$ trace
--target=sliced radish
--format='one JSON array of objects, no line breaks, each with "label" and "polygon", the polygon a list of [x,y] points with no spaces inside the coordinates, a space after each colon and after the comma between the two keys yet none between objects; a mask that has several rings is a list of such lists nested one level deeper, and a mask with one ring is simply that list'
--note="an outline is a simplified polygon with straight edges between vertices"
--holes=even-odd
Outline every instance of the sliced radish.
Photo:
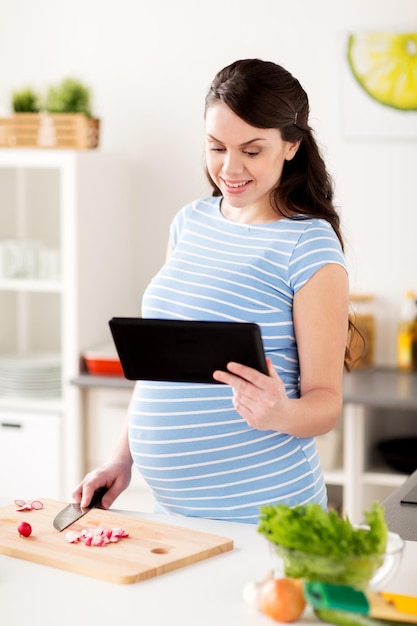
[{"label": "sliced radish", "polygon": [[128,537],[129,535],[125,530],[120,527],[109,529],[99,526],[95,528],[82,529],[78,534],[74,531],[70,531],[66,534],[66,538],[69,543],[76,543],[81,541],[87,546],[101,547],[109,543],[116,543],[120,539]]},{"label": "sliced radish", "polygon": [[14,502],[17,507],[16,511],[22,511],[34,509],[35,510],[39,510],[43,509],[43,504],[40,500],[35,500],[30,503],[20,499],[18,499],[14,501]]}]

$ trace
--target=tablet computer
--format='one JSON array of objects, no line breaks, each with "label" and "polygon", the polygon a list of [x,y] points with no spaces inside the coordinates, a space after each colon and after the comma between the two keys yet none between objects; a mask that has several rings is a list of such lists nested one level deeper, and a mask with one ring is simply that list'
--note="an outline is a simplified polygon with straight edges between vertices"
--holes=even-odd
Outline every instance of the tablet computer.
[{"label": "tablet computer", "polygon": [[267,369],[260,329],[256,323],[238,322],[187,321],[123,317],[115,317],[108,321],[125,377],[130,380],[149,380],[183,382],[217,383],[212,376],[215,369],[226,370],[227,362],[234,361],[249,366],[267,374]]}]

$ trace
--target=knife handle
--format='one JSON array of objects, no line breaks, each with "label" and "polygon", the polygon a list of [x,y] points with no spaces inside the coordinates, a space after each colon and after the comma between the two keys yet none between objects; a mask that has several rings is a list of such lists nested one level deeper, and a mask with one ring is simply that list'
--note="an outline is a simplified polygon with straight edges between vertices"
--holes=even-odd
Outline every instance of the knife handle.
[{"label": "knife handle", "polygon": [[101,487],[95,491],[93,495],[89,505],[87,508],[98,508],[100,507],[102,498],[108,490],[108,488],[106,487]]}]

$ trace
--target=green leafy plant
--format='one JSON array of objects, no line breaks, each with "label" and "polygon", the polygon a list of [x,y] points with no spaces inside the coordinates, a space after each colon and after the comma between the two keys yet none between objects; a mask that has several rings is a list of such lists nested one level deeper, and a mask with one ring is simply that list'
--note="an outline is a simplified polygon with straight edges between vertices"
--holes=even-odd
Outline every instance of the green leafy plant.
[{"label": "green leafy plant", "polygon": [[261,516],[257,530],[270,541],[276,554],[282,559],[286,576],[333,583],[364,586],[382,564],[387,542],[388,530],[383,509],[375,503],[369,511],[364,511],[365,526],[353,526],[347,518],[343,518],[334,510],[324,511],[318,503],[294,507],[278,504],[261,507]]},{"label": "green leafy plant", "polygon": [[12,108],[15,113],[24,112],[35,113],[39,111],[39,96],[31,87],[27,87],[20,90],[14,91],[12,95]]},{"label": "green leafy plant", "polygon": [[72,78],[66,78],[60,84],[50,87],[46,95],[44,108],[47,112],[54,113],[83,113],[89,117],[92,117],[91,108],[91,94],[90,89],[79,80]]}]

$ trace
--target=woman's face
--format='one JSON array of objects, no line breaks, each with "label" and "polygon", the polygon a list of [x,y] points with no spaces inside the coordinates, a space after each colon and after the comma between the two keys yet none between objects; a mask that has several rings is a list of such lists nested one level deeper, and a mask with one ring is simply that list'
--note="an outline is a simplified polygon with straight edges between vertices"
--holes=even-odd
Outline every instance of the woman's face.
[{"label": "woman's face", "polygon": [[278,218],[270,203],[271,190],[277,186],[281,176],[284,162],[293,158],[300,142],[289,142],[282,139],[280,131],[276,129],[261,129],[251,126],[240,118],[223,102],[219,101],[206,110],[206,161],[209,174],[223,195],[222,212],[229,218],[235,221],[267,221]]}]

